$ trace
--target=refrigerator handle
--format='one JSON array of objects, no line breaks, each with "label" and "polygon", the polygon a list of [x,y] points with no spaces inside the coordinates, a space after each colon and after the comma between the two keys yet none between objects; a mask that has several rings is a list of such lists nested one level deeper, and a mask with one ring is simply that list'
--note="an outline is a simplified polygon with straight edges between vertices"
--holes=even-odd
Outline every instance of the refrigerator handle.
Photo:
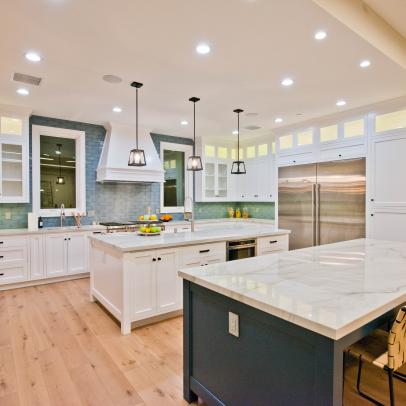
[{"label": "refrigerator handle", "polygon": [[316,244],[316,221],[315,223],[316,217],[316,184],[312,184],[312,225],[313,241],[312,243],[314,247]]},{"label": "refrigerator handle", "polygon": [[321,186],[318,182],[317,186],[316,201],[316,245],[320,245],[320,190]]}]

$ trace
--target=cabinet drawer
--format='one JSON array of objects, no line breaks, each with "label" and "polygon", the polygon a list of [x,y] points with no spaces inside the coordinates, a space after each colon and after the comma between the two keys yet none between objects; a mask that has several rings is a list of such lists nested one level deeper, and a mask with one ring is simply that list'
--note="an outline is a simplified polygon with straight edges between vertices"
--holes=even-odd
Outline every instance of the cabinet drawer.
[{"label": "cabinet drawer", "polygon": [[311,152],[307,152],[305,153],[295,154],[284,156],[279,156],[278,161],[278,166],[281,167],[286,166],[290,166],[302,164],[315,162],[316,159],[314,154]]},{"label": "cabinet drawer", "polygon": [[26,265],[21,263],[21,261],[16,261],[19,263],[14,266],[11,266],[6,268],[0,267],[0,285],[1,285],[20,282],[27,280],[27,267]]},{"label": "cabinet drawer", "polygon": [[338,148],[321,149],[320,154],[319,160],[322,161],[338,160],[345,159],[357,158],[366,156],[366,144],[359,144],[355,145]]},{"label": "cabinet drawer", "polygon": [[9,237],[1,237],[0,235],[0,251],[2,248],[17,247],[22,247],[27,246],[27,237],[23,236]]},{"label": "cabinet drawer", "polygon": [[225,261],[226,257],[226,250],[224,241],[218,243],[204,244],[188,247],[184,247],[181,252],[182,264],[184,266],[190,266],[194,265],[199,266],[202,260],[203,262],[208,259],[213,259],[218,260],[221,262]]},{"label": "cabinet drawer", "polygon": [[16,248],[8,247],[10,248],[6,248],[0,249],[0,266],[7,266],[8,263],[12,263],[12,262],[20,260],[21,261],[26,261],[27,257],[27,248],[25,247],[14,247]]},{"label": "cabinet drawer", "polygon": [[268,253],[279,251],[287,251],[289,248],[289,239],[288,235],[279,235],[275,236],[265,237],[258,238],[257,243],[257,255],[262,255]]}]

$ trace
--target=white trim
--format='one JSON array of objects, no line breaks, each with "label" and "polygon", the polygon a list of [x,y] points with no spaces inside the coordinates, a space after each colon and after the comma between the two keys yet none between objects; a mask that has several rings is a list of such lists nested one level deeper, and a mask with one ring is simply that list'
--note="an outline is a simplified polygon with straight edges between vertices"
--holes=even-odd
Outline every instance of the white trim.
[{"label": "white trim", "polygon": [[76,208],[67,208],[65,211],[67,216],[71,216],[76,212],[86,213],[86,164],[85,137],[85,132],[76,130],[34,125],[32,127],[32,180],[33,212],[44,217],[58,217],[60,214],[60,209],[40,209],[40,135],[74,139],[76,140]]},{"label": "white trim", "polygon": [[[188,157],[192,155],[193,151],[192,145],[182,144],[167,142],[160,142],[160,157],[163,165],[163,151],[165,150],[185,152],[185,199],[192,198],[193,190],[193,172],[187,170],[187,165]],[[160,209],[161,213],[180,213],[184,212],[184,206],[170,207],[164,207],[164,183],[161,183],[160,190]]]}]

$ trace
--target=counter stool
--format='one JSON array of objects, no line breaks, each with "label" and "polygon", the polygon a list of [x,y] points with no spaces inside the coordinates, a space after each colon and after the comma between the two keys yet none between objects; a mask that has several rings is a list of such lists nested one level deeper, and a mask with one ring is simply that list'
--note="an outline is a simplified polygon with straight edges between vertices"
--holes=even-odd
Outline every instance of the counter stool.
[{"label": "counter stool", "polygon": [[388,377],[390,400],[390,405],[394,406],[395,404],[393,385],[393,376],[406,383],[406,376],[397,371],[400,367],[406,363],[406,305],[400,309],[394,322],[389,332],[377,329],[370,335],[365,337],[349,347],[346,351],[347,352],[358,359],[358,365],[357,388],[359,395],[367,399],[376,405],[384,405],[360,390],[360,387],[363,362],[368,362],[382,369],[388,373]]}]

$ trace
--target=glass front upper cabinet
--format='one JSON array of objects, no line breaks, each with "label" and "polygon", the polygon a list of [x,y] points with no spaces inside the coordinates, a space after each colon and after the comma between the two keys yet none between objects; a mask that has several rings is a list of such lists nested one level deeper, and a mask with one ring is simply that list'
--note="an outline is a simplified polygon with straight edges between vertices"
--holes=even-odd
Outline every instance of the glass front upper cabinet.
[{"label": "glass front upper cabinet", "polygon": [[0,203],[21,203],[29,201],[29,169],[28,146],[28,117],[7,113],[0,111]]}]

